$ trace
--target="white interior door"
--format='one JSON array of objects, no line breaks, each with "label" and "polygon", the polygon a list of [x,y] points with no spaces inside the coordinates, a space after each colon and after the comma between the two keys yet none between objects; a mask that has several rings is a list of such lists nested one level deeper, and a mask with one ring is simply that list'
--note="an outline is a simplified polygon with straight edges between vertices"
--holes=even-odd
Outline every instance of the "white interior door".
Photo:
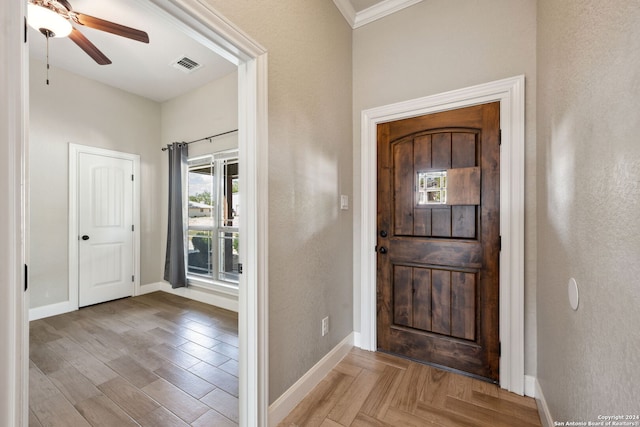
[{"label": "white interior door", "polygon": [[78,217],[79,261],[78,266],[79,288],[79,306],[81,307],[133,295],[134,284],[133,179],[133,171],[134,165],[132,160],[87,153],[78,153]]}]

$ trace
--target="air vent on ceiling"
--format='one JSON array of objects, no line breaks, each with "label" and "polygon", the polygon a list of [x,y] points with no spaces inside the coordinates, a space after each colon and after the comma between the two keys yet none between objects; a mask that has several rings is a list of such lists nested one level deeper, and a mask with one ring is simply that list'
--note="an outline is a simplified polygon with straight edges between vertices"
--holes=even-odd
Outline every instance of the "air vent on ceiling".
[{"label": "air vent on ceiling", "polygon": [[174,67],[186,73],[190,73],[202,67],[202,65],[192,59],[185,56],[181,56],[175,60],[172,64]]}]

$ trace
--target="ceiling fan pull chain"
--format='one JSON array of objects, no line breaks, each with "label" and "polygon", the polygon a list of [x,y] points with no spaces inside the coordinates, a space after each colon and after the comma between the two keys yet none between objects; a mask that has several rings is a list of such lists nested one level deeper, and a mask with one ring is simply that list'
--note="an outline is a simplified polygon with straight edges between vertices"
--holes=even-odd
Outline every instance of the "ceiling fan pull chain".
[{"label": "ceiling fan pull chain", "polygon": [[49,60],[49,39],[50,37],[46,34],[45,33],[46,43],[46,85],[49,85],[49,67],[50,69]]},{"label": "ceiling fan pull chain", "polygon": [[44,36],[45,39],[47,39],[47,86],[49,86],[49,40],[52,36],[51,32],[49,30],[45,30],[45,31],[40,30]]}]

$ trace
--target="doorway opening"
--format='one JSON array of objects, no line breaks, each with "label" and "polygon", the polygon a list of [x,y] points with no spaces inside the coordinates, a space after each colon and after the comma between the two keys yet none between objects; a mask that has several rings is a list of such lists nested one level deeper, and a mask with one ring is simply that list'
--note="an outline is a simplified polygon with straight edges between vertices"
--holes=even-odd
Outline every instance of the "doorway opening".
[{"label": "doorway opening", "polygon": [[378,164],[377,284],[378,302],[377,349],[433,365],[455,370],[493,382],[498,382],[499,343],[498,334],[499,184],[499,103],[495,102],[379,124],[377,152]]},{"label": "doorway opening", "polygon": [[377,349],[376,276],[377,266],[375,249],[377,236],[376,223],[377,202],[376,175],[377,164],[376,151],[378,124],[476,105],[500,101],[501,154],[500,175],[500,230],[502,249],[500,253],[499,290],[500,310],[499,314],[501,353],[499,367],[501,387],[523,396],[525,390],[524,357],[524,75],[489,83],[363,111],[361,123],[361,177],[360,258],[356,261],[360,266],[360,299],[355,301],[354,311],[360,313],[360,348],[372,351]]},{"label": "doorway opening", "polygon": [[139,212],[140,206],[140,180],[130,179],[129,176],[139,176],[140,157],[136,155],[74,144],[69,144],[69,308],[82,307],[138,294],[138,288],[140,272]]},{"label": "doorway opening", "polygon": [[[240,279],[239,301],[240,311],[239,315],[240,353],[239,361],[240,391],[240,425],[266,425],[267,415],[267,290],[267,178],[267,105],[266,92],[267,82],[266,69],[267,57],[264,49],[210,8],[195,0],[148,0],[148,4],[168,16],[204,42],[219,54],[237,66],[238,72],[239,115],[238,154],[239,162],[247,166],[240,169],[237,179],[242,183],[244,214],[240,221],[240,227],[245,231],[239,237],[239,243],[243,250],[242,259],[245,269]],[[28,399],[26,385],[17,384],[16,399],[22,402],[22,414],[18,418],[26,419],[26,403]],[[21,65],[22,75],[12,75],[14,86],[27,93],[26,66]],[[20,318],[15,324],[14,335],[25,338],[25,318]],[[25,378],[29,365],[18,362],[28,358],[16,358],[14,372],[22,372]],[[22,106],[17,111],[28,111],[27,101],[23,97]],[[16,27],[22,23],[22,17],[18,17]],[[28,295],[24,294],[23,301],[28,300]]]}]

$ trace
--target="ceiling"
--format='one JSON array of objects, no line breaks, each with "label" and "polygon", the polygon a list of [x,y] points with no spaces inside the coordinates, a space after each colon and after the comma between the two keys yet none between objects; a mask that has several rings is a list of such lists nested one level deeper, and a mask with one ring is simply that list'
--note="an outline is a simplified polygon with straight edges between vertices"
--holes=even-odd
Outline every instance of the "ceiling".
[{"label": "ceiling", "polygon": [[[113,62],[108,65],[98,65],[69,38],[53,38],[49,40],[49,61],[51,65],[158,102],[163,102],[202,86],[207,83],[235,71],[237,67],[221,57],[183,32],[173,20],[148,2],[140,0],[68,0],[75,11],[145,31],[149,34],[150,43],[146,44],[76,24],[77,28]],[[29,51],[31,57],[46,61],[46,38],[37,31],[29,27]],[[203,66],[187,74],[182,67],[176,68],[173,64],[184,55]],[[55,73],[50,73],[51,84],[55,84]]]},{"label": "ceiling", "polygon": [[[49,61],[51,65],[158,102],[163,102],[202,86],[207,83],[235,71],[236,67],[193,38],[171,17],[146,0],[69,0],[74,11],[100,18],[144,31],[149,35],[150,43],[146,44],[76,24],[77,28],[113,62],[108,65],[98,65],[69,38],[54,38],[49,40]],[[335,4],[352,27],[357,28],[422,0],[334,0]],[[29,27],[29,55],[44,62],[46,58],[46,38],[37,31]],[[203,66],[187,74],[182,67],[175,67],[174,63],[185,56]],[[50,73],[51,84],[55,84],[55,73]]]}]

